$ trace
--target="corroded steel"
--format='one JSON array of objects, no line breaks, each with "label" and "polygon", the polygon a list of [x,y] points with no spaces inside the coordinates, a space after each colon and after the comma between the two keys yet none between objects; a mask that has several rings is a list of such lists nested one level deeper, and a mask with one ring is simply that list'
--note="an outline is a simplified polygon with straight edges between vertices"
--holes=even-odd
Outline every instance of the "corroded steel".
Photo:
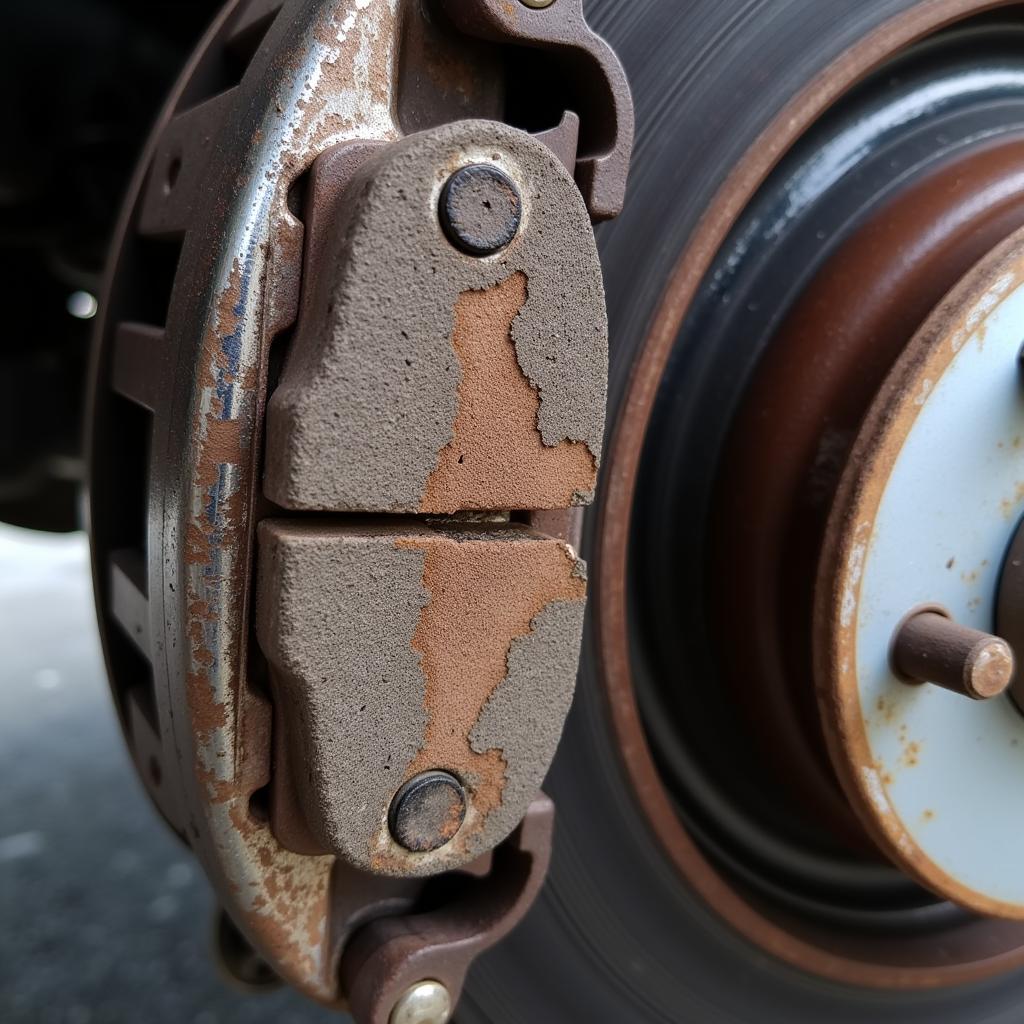
[{"label": "corroded steel", "polygon": [[517,184],[496,166],[489,164],[472,164],[455,172],[444,185],[439,202],[441,222],[450,241],[468,254],[481,256],[492,255],[512,242],[522,222],[522,201]]},{"label": "corroded steel", "polygon": [[388,1024],[392,1009],[412,985],[427,978],[442,982],[454,1004],[463,990],[468,963],[503,938],[527,912],[539,892],[549,865],[555,805],[543,794],[534,800],[510,840],[494,851],[492,868],[486,877],[469,881],[449,907],[416,915],[378,919],[361,931],[347,948],[340,967],[355,1017],[363,1024]]},{"label": "corroded steel", "polygon": [[415,853],[431,852],[451,842],[459,832],[465,820],[466,808],[466,795],[462,783],[448,772],[430,770],[417,775],[404,784],[392,800],[388,816],[389,831],[396,842],[406,850]]},{"label": "corroded steel", "polygon": [[957,623],[947,614],[939,610],[926,609],[912,613],[904,618],[893,638],[892,663],[897,673],[912,681],[934,683],[952,691],[977,700],[991,699],[1005,691],[1014,674],[1015,660],[1009,644],[1002,638]]},{"label": "corroded steel", "polygon": [[[579,81],[570,105],[581,117],[581,146],[575,164],[575,177],[594,221],[615,217],[622,209],[633,142],[634,118],[632,102],[624,72],[610,46],[590,30],[585,19],[582,0],[562,0],[542,11],[502,0],[481,0],[471,3],[461,0],[441,0],[444,11],[463,32],[486,40],[528,45],[572,61]],[[525,89],[528,83],[518,80],[515,87]]]}]

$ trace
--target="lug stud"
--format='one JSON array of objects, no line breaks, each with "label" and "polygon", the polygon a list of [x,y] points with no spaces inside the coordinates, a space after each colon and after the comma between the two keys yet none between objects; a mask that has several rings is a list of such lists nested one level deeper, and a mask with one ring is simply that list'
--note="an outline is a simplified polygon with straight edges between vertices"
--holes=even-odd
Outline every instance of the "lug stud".
[{"label": "lug stud", "polygon": [[389,1017],[389,1024],[448,1024],[452,1010],[450,993],[444,985],[437,981],[427,980],[411,986],[397,1001]]},{"label": "lug stud", "polygon": [[902,621],[895,634],[892,647],[892,665],[898,675],[915,682],[929,682],[976,700],[985,700],[1001,694],[1008,686],[1014,674],[1014,654],[1004,639],[959,624],[950,617],[930,608],[912,614]]}]

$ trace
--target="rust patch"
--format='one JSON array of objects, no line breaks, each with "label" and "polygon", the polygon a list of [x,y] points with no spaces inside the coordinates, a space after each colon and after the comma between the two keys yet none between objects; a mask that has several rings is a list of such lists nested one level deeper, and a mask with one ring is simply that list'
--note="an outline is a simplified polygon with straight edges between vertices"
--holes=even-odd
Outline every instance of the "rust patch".
[{"label": "rust patch", "polygon": [[521,544],[487,541],[416,539],[398,540],[397,545],[425,550],[423,584],[431,598],[422,611],[412,645],[421,657],[426,684],[425,702],[428,718],[423,746],[406,771],[406,780],[430,768],[451,771],[472,791],[472,803],[481,820],[501,803],[506,766],[502,751],[474,752],[468,737],[490,697],[507,674],[507,657],[513,640],[530,632],[532,620],[553,600],[583,600],[586,582],[573,572],[576,564],[563,544],[555,541]]},{"label": "rust patch", "polygon": [[519,365],[511,332],[513,322],[527,301],[527,277],[520,271],[490,289],[463,292],[456,304],[452,342],[462,369],[452,441],[440,452],[437,466],[428,479],[420,511],[453,512],[462,509],[568,506],[575,503],[575,496],[594,490],[597,470],[594,458],[585,443],[565,440],[554,446],[544,445],[537,424],[540,396]]},{"label": "rust patch", "polygon": [[1001,501],[1001,510],[1004,518],[1011,519],[1015,516],[1022,500],[1024,500],[1024,482],[1018,482],[1015,486],[1013,497],[1009,499],[1005,499]]},{"label": "rust patch", "polygon": [[919,742],[915,741],[910,741],[905,744],[900,760],[905,767],[914,767],[918,765],[919,761],[921,747]]}]

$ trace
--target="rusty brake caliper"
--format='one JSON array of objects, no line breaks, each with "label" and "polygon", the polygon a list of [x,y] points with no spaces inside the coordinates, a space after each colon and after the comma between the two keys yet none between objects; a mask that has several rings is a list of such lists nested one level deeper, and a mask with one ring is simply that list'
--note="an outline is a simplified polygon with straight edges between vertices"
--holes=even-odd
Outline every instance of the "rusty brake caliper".
[{"label": "rusty brake caliper", "polygon": [[[633,131],[629,93],[614,54],[584,23],[580,1],[438,0],[252,0],[227,5],[175,89],[142,162],[115,246],[93,373],[90,516],[100,621],[115,698],[135,764],[164,818],[199,856],[232,922],[279,976],[321,1002],[349,1006],[358,1021],[443,1020],[458,997],[469,962],[514,926],[540,890],[549,855],[554,807],[539,792],[573,696],[587,577],[575,549],[580,507],[591,501],[601,452],[607,367],[607,323],[592,221],[615,216],[622,203]],[[452,871],[442,893],[428,879]]]}]

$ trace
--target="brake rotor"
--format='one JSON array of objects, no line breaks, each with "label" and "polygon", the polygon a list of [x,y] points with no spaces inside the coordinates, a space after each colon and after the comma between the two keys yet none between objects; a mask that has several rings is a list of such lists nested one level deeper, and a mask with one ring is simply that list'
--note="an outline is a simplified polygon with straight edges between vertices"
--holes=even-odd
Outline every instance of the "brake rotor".
[{"label": "brake rotor", "polygon": [[[821,537],[849,446],[895,359],[942,296],[982,255],[1020,226],[1018,11],[989,4],[871,4],[842,9],[795,3],[755,12],[728,7],[673,25],[646,9],[632,21],[608,8],[605,23],[628,69],[655,68],[679,86],[668,95],[640,73],[633,81],[642,126],[633,187],[652,197],[687,182],[670,204],[643,204],[602,241],[613,328],[613,432],[590,553],[597,566],[596,616],[586,675],[548,786],[565,809],[541,919],[510,939],[479,985],[480,1020],[502,1018],[495,1007],[523,992],[544,958],[559,957],[578,1014],[595,1018],[864,1021],[1016,1020],[1024,937],[1017,922],[985,917],[932,893],[870,837],[836,779],[815,700],[811,616]],[[751,415],[750,459],[764,488],[785,488],[772,469],[811,487],[816,511],[770,508],[799,562],[776,546],[772,580],[750,563],[726,527],[743,516],[751,536],[764,524],[756,492],[727,523],[720,514],[731,434],[785,330],[803,335],[805,360],[789,378],[803,383],[773,397],[772,415]],[[828,470],[809,479],[796,454],[780,443],[787,413],[812,425],[798,443]],[[822,425],[813,412],[829,389],[845,415],[842,443],[818,448]],[[732,588],[735,608],[756,592],[740,621],[721,621],[709,594]],[[829,370],[832,343],[842,370],[818,390],[817,370]],[[549,992],[530,1002],[536,1014],[562,1003]],[[574,807],[606,807],[600,828]],[[819,303],[817,323],[798,308],[804,296]],[[612,735],[622,774],[601,754]],[[779,624],[768,653],[761,641]],[[732,540],[731,562],[717,561]]]},{"label": "brake rotor", "polygon": [[[1017,118],[1006,114],[1017,71],[998,54],[997,34],[1017,31],[994,19],[935,34],[970,5],[918,8],[862,42],[788,107],[729,179],[686,251],[634,374],[619,421],[600,537],[599,635],[614,724],[637,797],[679,871],[734,928],[769,952],[845,986],[828,1012],[858,1004],[848,985],[894,988],[947,985],[1012,969],[1022,962],[1019,927],[972,917],[906,882],[922,877],[867,837],[833,776],[814,702],[811,612],[821,533],[858,422],[903,346],[934,302],[990,247],[1020,224]],[[684,604],[674,577],[706,586],[730,617],[709,622],[699,607]],[[633,504],[630,590],[616,576],[626,568],[625,506]],[[986,124],[984,90],[991,84],[1004,113]],[[654,405],[637,492],[642,424]],[[953,895],[960,907],[978,907],[962,890]],[[656,763],[642,745],[643,729],[656,750]],[[931,34],[915,51],[900,49]],[[635,680],[641,706],[630,703]],[[706,560],[710,536],[717,560]],[[1008,533],[990,542],[1005,549]]]}]

